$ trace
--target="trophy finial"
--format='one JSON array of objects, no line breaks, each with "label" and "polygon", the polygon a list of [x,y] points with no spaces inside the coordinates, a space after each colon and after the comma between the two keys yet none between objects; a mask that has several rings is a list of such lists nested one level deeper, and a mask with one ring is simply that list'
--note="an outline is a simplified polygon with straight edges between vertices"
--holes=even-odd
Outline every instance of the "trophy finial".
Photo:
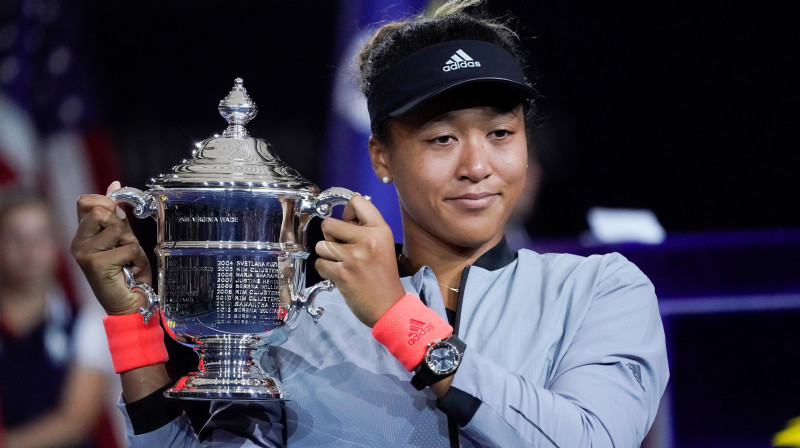
[{"label": "trophy finial", "polygon": [[256,116],[258,110],[256,104],[252,101],[243,85],[243,79],[237,77],[234,82],[234,86],[227,96],[219,103],[218,109],[221,115],[228,121],[229,125],[227,129],[223,132],[223,137],[242,138],[248,137],[248,133],[244,125]]}]

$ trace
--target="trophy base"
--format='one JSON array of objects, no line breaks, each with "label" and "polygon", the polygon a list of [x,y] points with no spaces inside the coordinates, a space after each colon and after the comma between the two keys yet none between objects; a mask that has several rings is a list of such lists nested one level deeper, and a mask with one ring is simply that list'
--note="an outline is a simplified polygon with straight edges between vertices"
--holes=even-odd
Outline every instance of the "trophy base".
[{"label": "trophy base", "polygon": [[254,375],[250,377],[231,378],[213,377],[206,372],[195,372],[183,377],[171,388],[164,393],[165,397],[194,400],[219,400],[254,401],[287,400],[287,393],[280,381],[267,375]]},{"label": "trophy base", "polygon": [[200,360],[197,370],[180,379],[175,385],[164,393],[165,397],[195,400],[252,401],[287,400],[287,393],[279,379],[277,366],[270,349],[262,335],[215,335],[197,339],[194,349]]}]

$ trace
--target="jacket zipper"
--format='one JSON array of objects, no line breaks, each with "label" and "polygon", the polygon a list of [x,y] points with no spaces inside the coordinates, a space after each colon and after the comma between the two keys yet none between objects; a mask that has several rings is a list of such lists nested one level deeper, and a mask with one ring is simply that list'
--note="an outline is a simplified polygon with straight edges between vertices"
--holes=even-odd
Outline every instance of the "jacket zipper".
[{"label": "jacket zipper", "polygon": [[[453,326],[453,335],[458,335],[464,293],[468,275],[471,265],[466,265],[463,271],[460,282],[458,294],[458,299],[456,309],[456,314]],[[459,429],[455,420],[448,415],[448,431],[451,448],[459,448]]]}]

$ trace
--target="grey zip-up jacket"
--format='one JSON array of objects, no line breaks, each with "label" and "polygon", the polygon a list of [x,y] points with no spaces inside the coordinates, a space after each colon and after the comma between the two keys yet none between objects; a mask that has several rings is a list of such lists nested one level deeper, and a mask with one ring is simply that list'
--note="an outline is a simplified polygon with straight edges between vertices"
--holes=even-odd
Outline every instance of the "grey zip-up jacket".
[{"label": "grey zip-up jacket", "polygon": [[[563,254],[539,254],[525,249],[514,253],[504,241],[465,270],[461,282],[459,307],[454,328],[467,347],[448,394],[438,402],[430,390],[416,391],[410,384],[411,375],[371,335],[370,329],[356,319],[336,290],[318,295],[317,302],[326,312],[316,325],[305,313],[279,330],[272,352],[291,400],[283,403],[214,403],[210,420],[196,436],[185,415],[159,393],[120,408],[129,416],[129,442],[133,447],[222,446],[418,446],[422,447],[475,446],[522,447],[638,447],[652,423],[669,376],[664,333],[653,286],[644,274],[619,254],[585,257]],[[426,267],[402,279],[407,291],[415,293],[443,318],[447,317],[434,271]]]}]

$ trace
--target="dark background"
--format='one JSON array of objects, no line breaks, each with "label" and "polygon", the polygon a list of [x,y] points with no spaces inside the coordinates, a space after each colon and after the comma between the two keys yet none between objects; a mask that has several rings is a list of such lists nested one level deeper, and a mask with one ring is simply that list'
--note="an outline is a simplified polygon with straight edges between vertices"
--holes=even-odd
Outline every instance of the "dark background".
[{"label": "dark background", "polygon": [[[515,14],[544,98],[540,103],[544,123],[537,131],[537,147],[544,169],[543,185],[529,230],[538,237],[565,237],[579,235],[586,226],[585,215],[590,206],[652,208],[669,233],[714,230],[800,227],[798,131],[800,36],[800,1],[694,2],[677,3],[491,1],[491,11]],[[283,159],[313,181],[322,183],[317,159],[322,159],[331,85],[336,72],[334,53],[338,2],[243,1],[239,2],[178,1],[162,2],[85,2],[86,51],[92,59],[108,122],[121,149],[127,184],[138,186],[190,154],[193,144],[225,128],[215,106],[239,75],[261,110],[249,127],[253,135],[269,140]]]}]

